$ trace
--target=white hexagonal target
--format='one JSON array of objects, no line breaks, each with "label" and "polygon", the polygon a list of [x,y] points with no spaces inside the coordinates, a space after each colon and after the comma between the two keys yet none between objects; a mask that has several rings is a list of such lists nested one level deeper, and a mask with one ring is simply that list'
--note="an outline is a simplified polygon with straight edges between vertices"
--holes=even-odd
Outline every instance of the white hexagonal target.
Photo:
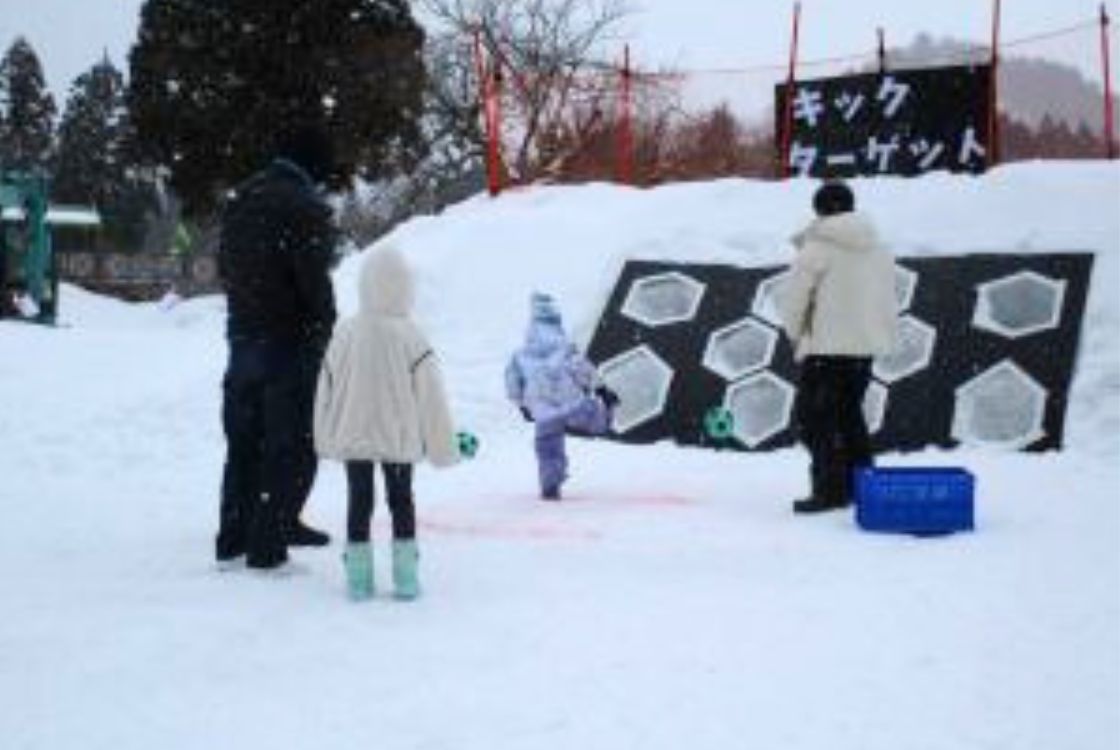
[{"label": "white hexagonal target", "polygon": [[888,389],[883,384],[873,381],[866,391],[862,406],[869,433],[873,434],[878,432],[882,427],[884,422],[888,398]]},{"label": "white hexagonal target", "polygon": [[795,396],[795,387],[768,371],[750,376],[729,386],[725,394],[724,407],[732,413],[734,421],[734,437],[748,447],[755,447],[787,427],[789,423]]},{"label": "white hexagonal target", "polygon": [[1032,271],[1023,271],[1001,279],[977,286],[977,301],[972,323],[975,327],[993,332],[1009,338],[1016,338],[1055,328],[1059,325],[1067,281],[1045,277]]},{"label": "white hexagonal target", "polygon": [[621,310],[623,315],[648,326],[660,326],[690,320],[695,316],[706,288],[703,284],[679,272],[668,272],[636,280],[631,286]]},{"label": "white hexagonal target", "polygon": [[648,345],[642,345],[625,352],[601,364],[598,369],[601,377],[607,386],[617,394],[620,400],[614,414],[613,427],[616,432],[623,433],[658,416],[665,408],[674,372]]},{"label": "white hexagonal target", "polygon": [[1047,395],[1046,389],[1010,360],[1003,360],[956,389],[952,433],[953,438],[961,442],[1011,448],[1024,448],[1044,436],[1043,421]]},{"label": "white hexagonal target", "polygon": [[873,371],[876,378],[888,384],[892,384],[927,367],[931,361],[937,337],[936,330],[928,324],[912,316],[907,315],[899,318],[895,348],[891,353],[875,359]]},{"label": "white hexagonal target", "polygon": [[918,276],[917,272],[902,266],[896,264],[895,271],[895,293],[898,311],[901,313],[907,311],[911,306],[918,282]]},{"label": "white hexagonal target", "polygon": [[771,328],[755,320],[747,318],[713,332],[709,337],[702,362],[703,366],[727,380],[736,380],[754,371],[765,368],[770,363],[778,341],[778,334]]},{"label": "white hexagonal target", "polygon": [[783,326],[779,305],[779,300],[789,276],[789,271],[783,271],[764,280],[759,284],[752,303],[751,312],[761,319],[779,328]]}]

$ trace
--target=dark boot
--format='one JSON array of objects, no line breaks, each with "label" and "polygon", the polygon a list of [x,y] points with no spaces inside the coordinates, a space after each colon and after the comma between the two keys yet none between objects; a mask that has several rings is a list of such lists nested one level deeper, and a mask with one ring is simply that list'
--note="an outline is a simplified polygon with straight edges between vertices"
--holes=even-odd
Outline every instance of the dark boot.
[{"label": "dark boot", "polygon": [[217,534],[215,543],[216,555],[216,559],[218,563],[226,563],[231,562],[242,556],[246,553],[246,545],[243,533],[223,530]]},{"label": "dark boot", "polygon": [[255,551],[248,554],[246,564],[248,568],[267,570],[277,568],[288,562],[288,555],[286,549],[282,547],[279,547],[274,549],[266,551]]},{"label": "dark boot", "polygon": [[819,474],[815,476],[813,491],[810,497],[796,501],[792,504],[794,512],[798,514],[810,514],[842,509],[851,506],[851,499],[845,473],[834,466],[832,471],[826,473],[823,478]]},{"label": "dark boot", "polygon": [[330,541],[330,537],[327,533],[309,526],[297,519],[294,523],[288,525],[285,536],[287,545],[302,547],[318,547],[327,546]]},{"label": "dark boot", "polygon": [[264,501],[259,507],[247,534],[247,553],[246,564],[248,568],[267,569],[276,568],[287,562],[288,558],[287,546],[282,533],[282,528],[270,504]]},{"label": "dark boot", "polygon": [[275,537],[268,539],[257,539],[250,542],[246,557],[246,566],[250,568],[263,569],[270,569],[279,567],[288,561],[288,554],[287,549],[283,542]]},{"label": "dark boot", "polygon": [[620,399],[616,392],[604,385],[600,385],[594,392],[607,408],[607,409],[612,410],[620,403]]},{"label": "dark boot", "polygon": [[814,457],[811,470],[812,493],[810,497],[795,501],[792,506],[796,514],[811,514],[846,508],[851,505],[851,500],[848,471],[841,451],[835,449],[830,453],[826,453],[821,457]]},{"label": "dark boot", "polygon": [[793,503],[793,509],[795,514],[812,514],[842,509],[848,507],[851,503],[845,498],[838,499],[823,497],[812,497],[798,500]]}]

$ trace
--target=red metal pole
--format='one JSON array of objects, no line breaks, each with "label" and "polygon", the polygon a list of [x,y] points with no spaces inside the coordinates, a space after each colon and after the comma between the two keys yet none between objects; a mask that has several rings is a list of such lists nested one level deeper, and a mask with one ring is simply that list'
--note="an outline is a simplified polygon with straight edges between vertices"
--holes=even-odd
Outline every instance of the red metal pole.
[{"label": "red metal pole", "polygon": [[786,86],[786,92],[783,128],[781,135],[781,144],[780,157],[782,161],[779,171],[779,175],[787,177],[792,176],[792,167],[790,160],[792,141],[794,102],[794,89],[796,77],[796,66],[798,53],[801,6],[799,0],[794,7],[794,12],[791,51]]},{"label": "red metal pole", "polygon": [[498,196],[503,188],[503,181],[501,159],[501,113],[502,81],[501,65],[500,61],[494,60],[493,69],[489,78],[491,88],[488,103],[489,133],[490,131],[488,159],[488,179],[491,195]]},{"label": "red metal pole", "polygon": [[988,135],[988,160],[989,166],[998,164],[1000,160],[1000,152],[998,79],[999,69],[999,52],[1001,17],[1001,0],[994,0],[991,51],[990,90]]},{"label": "red metal pole", "polygon": [[494,160],[495,152],[496,134],[493,129],[492,114],[492,93],[491,76],[487,70],[484,58],[480,27],[476,26],[474,30],[474,55],[480,91],[480,108],[486,142],[486,164],[488,192],[492,196],[496,196],[500,191],[497,166]]},{"label": "red metal pole", "polygon": [[633,184],[633,147],[631,102],[632,80],[630,61],[630,49],[628,43],[624,49],[623,67],[621,71],[621,92],[620,115],[616,159],[617,177],[618,181],[624,184]]},{"label": "red metal pole", "polygon": [[1110,19],[1107,12],[1106,6],[1103,2],[1100,7],[1101,31],[1101,44],[1104,84],[1104,120],[1106,151],[1106,158],[1111,159],[1117,158],[1117,141],[1114,120],[1114,103],[1111,82],[1110,49]]}]

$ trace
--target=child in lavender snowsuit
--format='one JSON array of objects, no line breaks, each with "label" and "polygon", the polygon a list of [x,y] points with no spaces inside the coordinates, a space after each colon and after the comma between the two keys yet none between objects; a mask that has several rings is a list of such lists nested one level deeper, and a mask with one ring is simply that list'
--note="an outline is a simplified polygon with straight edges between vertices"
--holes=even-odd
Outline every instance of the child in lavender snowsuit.
[{"label": "child in lavender snowsuit", "polygon": [[568,463],[565,448],[565,432],[570,431],[599,436],[609,429],[612,408],[618,398],[599,383],[595,368],[565,335],[559,311],[552,297],[546,294],[534,293],[531,298],[531,318],[524,345],[512,355],[505,374],[508,398],[520,407],[524,416],[535,423],[535,443],[542,499],[560,499],[560,487],[567,477]]}]

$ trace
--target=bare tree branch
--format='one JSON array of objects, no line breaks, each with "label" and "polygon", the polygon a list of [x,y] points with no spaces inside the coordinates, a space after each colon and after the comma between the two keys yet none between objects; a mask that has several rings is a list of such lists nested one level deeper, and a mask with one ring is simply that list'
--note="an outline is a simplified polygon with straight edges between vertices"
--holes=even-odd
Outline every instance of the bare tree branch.
[{"label": "bare tree branch", "polygon": [[620,23],[630,13],[623,0],[420,0],[428,15],[451,34],[468,40],[478,33],[490,62],[489,76],[500,72],[502,85],[509,85],[511,95],[502,101],[512,109],[515,121],[502,135],[505,142],[514,144],[513,157],[508,165],[521,179],[531,179],[539,173],[540,157],[537,140],[542,133],[558,127],[575,101],[596,102],[606,98],[615,82],[603,72],[612,67],[594,58],[615,35]]}]

